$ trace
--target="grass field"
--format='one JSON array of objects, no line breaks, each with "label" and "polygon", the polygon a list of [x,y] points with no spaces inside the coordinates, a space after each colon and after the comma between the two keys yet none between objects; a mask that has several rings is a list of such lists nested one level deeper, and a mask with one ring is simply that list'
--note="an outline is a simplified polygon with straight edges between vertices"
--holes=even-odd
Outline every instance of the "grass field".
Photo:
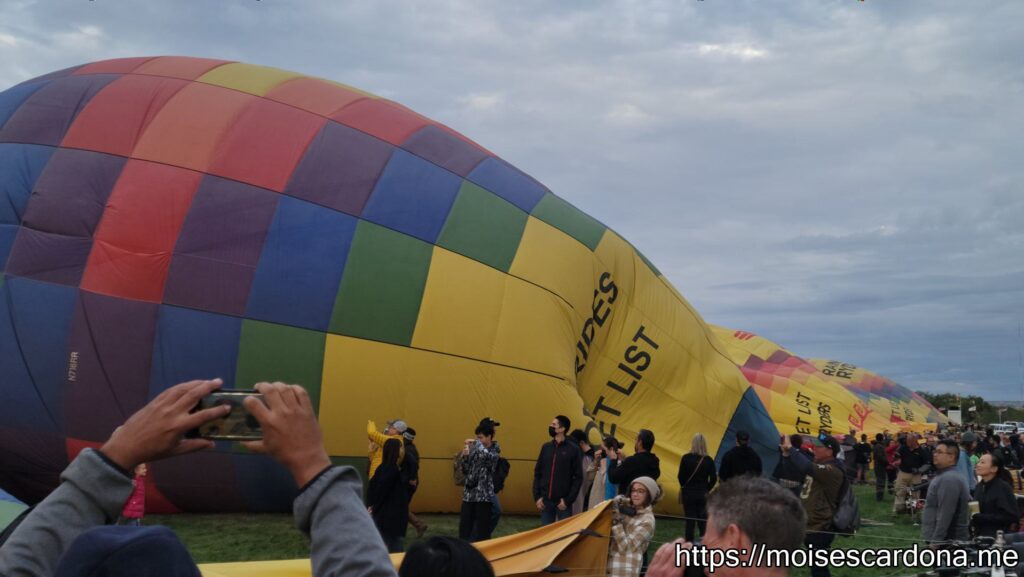
[{"label": "grass field", "polygon": [[[199,563],[304,558],[309,556],[308,540],[294,527],[291,515],[252,514],[228,514],[204,515],[184,514],[171,516],[151,516],[146,518],[146,524],[163,524],[175,529]],[[873,487],[856,487],[864,525],[856,537],[837,537],[833,546],[845,548],[903,548],[919,541],[919,527],[913,525],[907,516],[893,517],[890,512],[892,499],[888,494],[882,503],[876,503]],[[458,536],[458,515],[421,515],[430,528],[426,536],[439,535]],[[494,536],[501,536],[536,528],[540,524],[537,516],[503,516]],[[683,520],[659,516],[653,546],[676,539],[683,531]],[[836,577],[905,575],[914,571],[888,569],[878,570],[834,568],[831,574]],[[792,572],[795,576],[806,577],[810,571],[803,569]],[[415,531],[410,529],[406,547],[414,540]]]}]

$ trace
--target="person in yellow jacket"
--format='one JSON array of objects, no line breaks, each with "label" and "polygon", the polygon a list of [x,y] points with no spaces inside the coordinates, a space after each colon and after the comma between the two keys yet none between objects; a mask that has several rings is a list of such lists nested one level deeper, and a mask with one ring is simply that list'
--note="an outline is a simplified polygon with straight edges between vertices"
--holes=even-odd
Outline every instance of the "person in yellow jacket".
[{"label": "person in yellow jacket", "polygon": [[[398,419],[388,422],[384,432],[379,431],[373,419],[368,421],[367,432],[370,443],[368,453],[369,461],[368,478],[372,478],[376,470],[382,461],[383,445],[389,439],[397,439],[401,443],[403,438],[402,435],[408,428],[406,424],[403,420]],[[399,458],[399,465],[404,458],[404,447],[400,449]]]}]

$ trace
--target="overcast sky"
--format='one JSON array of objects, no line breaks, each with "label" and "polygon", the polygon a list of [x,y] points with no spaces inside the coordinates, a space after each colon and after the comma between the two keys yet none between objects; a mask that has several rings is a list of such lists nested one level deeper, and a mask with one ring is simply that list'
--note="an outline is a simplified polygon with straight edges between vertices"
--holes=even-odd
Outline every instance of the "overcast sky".
[{"label": "overcast sky", "polygon": [[123,0],[0,0],[0,87],[83,62],[123,56],[194,55],[265,64],[336,80],[394,99],[467,135],[528,173],[638,246],[711,323],[756,332],[805,357],[828,357],[870,368],[914,389],[982,394],[989,399],[1022,399],[1018,328],[1024,308],[1024,1],[694,0],[477,0],[399,1],[193,0],[130,3]]}]

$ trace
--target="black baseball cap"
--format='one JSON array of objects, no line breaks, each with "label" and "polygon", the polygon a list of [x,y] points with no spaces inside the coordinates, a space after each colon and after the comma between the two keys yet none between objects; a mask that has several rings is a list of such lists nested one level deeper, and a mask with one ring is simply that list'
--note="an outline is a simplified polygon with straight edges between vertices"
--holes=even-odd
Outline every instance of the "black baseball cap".
[{"label": "black baseball cap", "polygon": [[838,455],[841,450],[840,445],[836,439],[829,435],[823,433],[815,437],[811,437],[810,440],[814,446],[823,447],[828,447],[833,451],[833,455]]}]

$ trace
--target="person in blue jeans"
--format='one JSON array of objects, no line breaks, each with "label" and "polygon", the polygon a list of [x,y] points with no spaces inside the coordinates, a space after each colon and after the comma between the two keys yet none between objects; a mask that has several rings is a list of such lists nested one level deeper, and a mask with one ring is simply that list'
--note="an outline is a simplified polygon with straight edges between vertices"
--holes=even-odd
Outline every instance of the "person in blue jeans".
[{"label": "person in blue jeans", "polygon": [[566,437],[571,425],[569,418],[563,415],[557,415],[547,429],[553,441],[543,444],[535,466],[533,488],[533,495],[538,509],[541,513],[541,524],[545,525],[568,518],[571,514],[571,507],[577,496],[583,482],[582,453],[578,445]]}]

